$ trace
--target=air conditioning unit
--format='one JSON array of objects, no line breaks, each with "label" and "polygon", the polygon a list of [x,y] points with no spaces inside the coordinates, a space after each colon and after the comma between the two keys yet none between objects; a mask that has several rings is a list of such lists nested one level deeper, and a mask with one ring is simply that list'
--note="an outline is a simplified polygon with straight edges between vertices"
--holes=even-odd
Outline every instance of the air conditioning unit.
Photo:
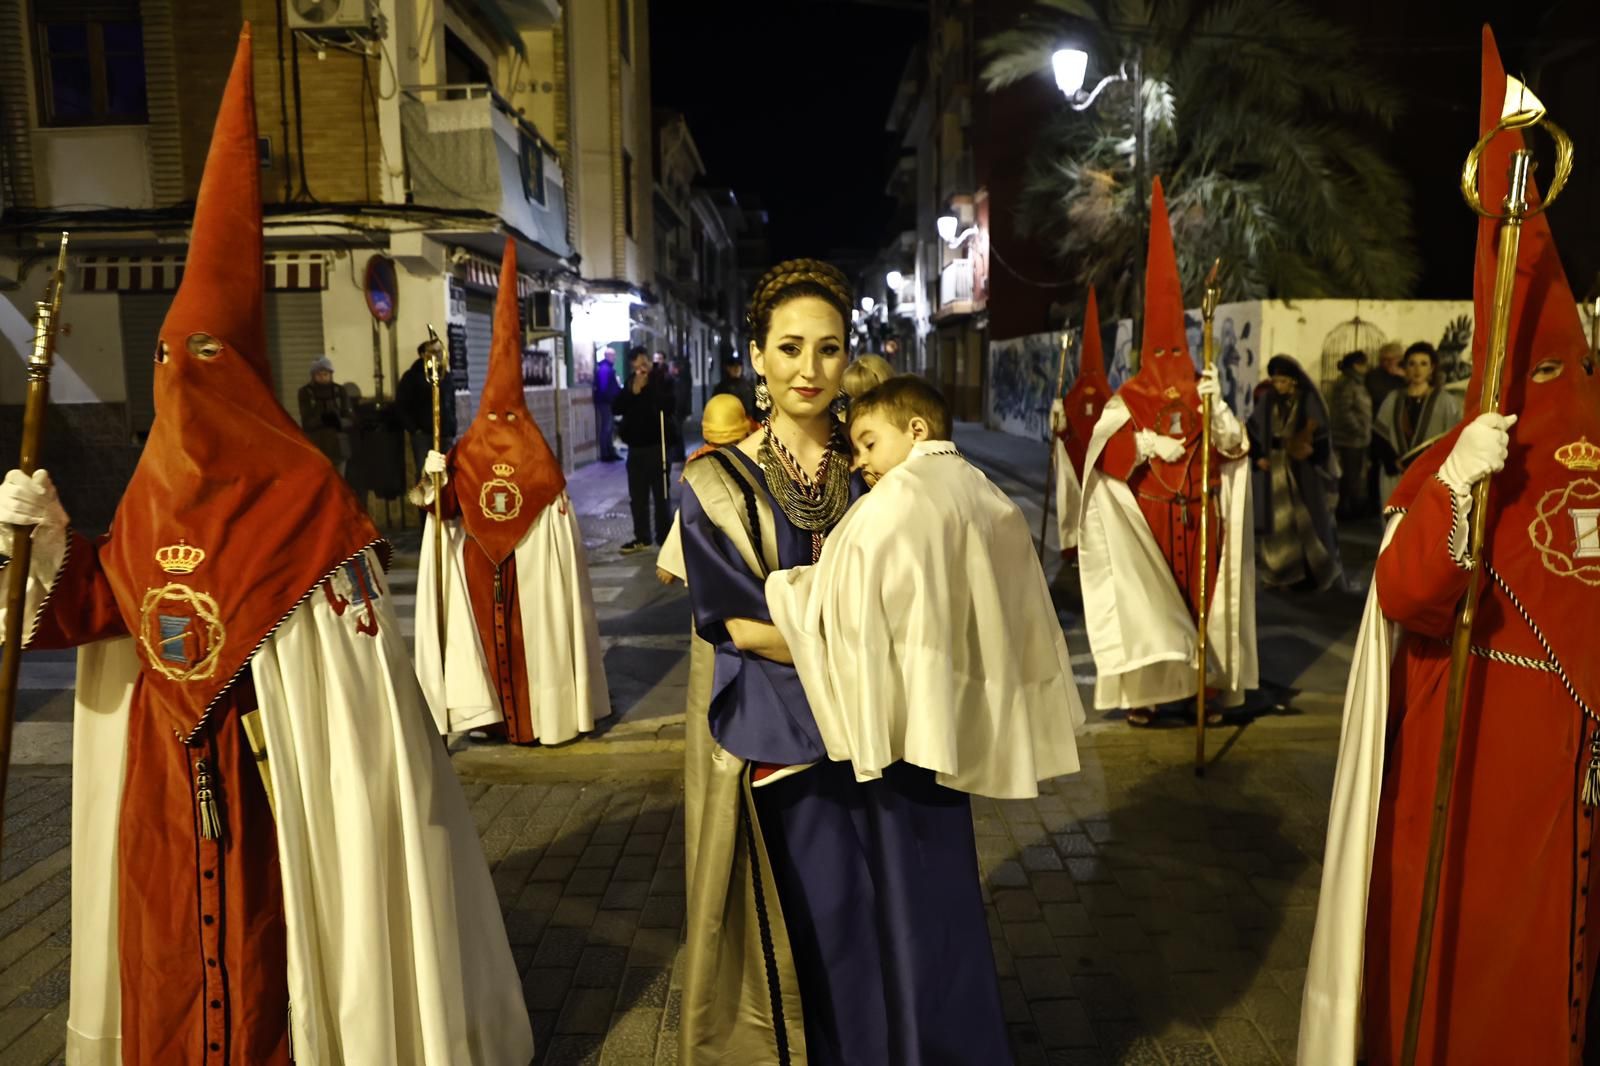
[{"label": "air conditioning unit", "polygon": [[293,31],[344,31],[368,29],[371,25],[370,0],[290,0],[285,12],[288,28]]}]

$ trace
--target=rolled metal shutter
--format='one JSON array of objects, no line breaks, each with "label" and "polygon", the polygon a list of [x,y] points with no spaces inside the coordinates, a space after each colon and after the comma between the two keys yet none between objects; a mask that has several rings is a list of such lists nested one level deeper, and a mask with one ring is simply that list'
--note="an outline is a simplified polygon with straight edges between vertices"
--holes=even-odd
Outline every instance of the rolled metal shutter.
[{"label": "rolled metal shutter", "polygon": [[325,353],[320,292],[268,292],[266,296],[266,319],[268,360],[272,370],[276,394],[291,417],[298,424],[298,390],[310,381],[310,365]]},{"label": "rolled metal shutter", "polygon": [[160,329],[175,294],[168,292],[153,293],[123,293],[118,298],[119,325],[124,367],[127,420],[130,434],[143,434],[149,432],[154,416],[153,393],[153,377],[154,357]]},{"label": "rolled metal shutter", "polygon": [[[467,335],[468,369],[466,390],[470,397],[468,410],[476,411],[486,379],[492,340],[492,329],[494,310],[494,296],[468,291],[466,298],[465,322]],[[458,428],[463,432],[467,426],[463,425]]]}]

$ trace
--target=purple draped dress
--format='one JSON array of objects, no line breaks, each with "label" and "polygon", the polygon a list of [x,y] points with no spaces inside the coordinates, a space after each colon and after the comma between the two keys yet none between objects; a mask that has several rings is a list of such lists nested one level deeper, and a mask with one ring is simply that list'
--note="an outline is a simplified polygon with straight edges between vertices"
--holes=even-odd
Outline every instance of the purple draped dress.
[{"label": "purple draped dress", "polygon": [[[901,762],[886,768],[881,780],[858,783],[848,763],[830,762],[795,669],[736,649],[723,625],[731,617],[770,621],[763,586],[686,486],[682,502],[682,542],[696,629],[717,651],[709,713],[711,731],[721,747],[750,762],[818,765],[755,789],[754,797],[799,978],[808,1062],[813,1066],[1001,1066],[1012,1061],[980,888],[969,797],[937,784],[931,772]],[[811,563],[811,536],[790,524],[769,492],[781,567]],[[735,447],[722,451],[766,484],[759,467]],[[852,499],[862,491],[859,478],[852,478]]]}]

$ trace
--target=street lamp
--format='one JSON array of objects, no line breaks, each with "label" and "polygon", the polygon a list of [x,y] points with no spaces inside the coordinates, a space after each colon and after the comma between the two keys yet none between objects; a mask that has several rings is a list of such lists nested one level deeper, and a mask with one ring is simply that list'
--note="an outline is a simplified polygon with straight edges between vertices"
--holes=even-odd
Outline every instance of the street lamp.
[{"label": "street lamp", "polygon": [[1084,85],[1087,67],[1088,56],[1085,51],[1075,48],[1063,48],[1055,51],[1052,56],[1052,66],[1056,83],[1061,92],[1070,100],[1078,94]]},{"label": "street lamp", "polygon": [[1142,88],[1142,45],[1135,45],[1131,73],[1125,66],[1101,79],[1089,93],[1083,94],[1088,56],[1084,50],[1068,46],[1056,50],[1051,56],[1052,74],[1069,107],[1076,111],[1088,110],[1108,84],[1114,81],[1132,81],[1134,89],[1134,124],[1132,142],[1134,157],[1134,183],[1141,239],[1137,240],[1134,252],[1134,306],[1130,309],[1135,343],[1132,365],[1137,370],[1137,338],[1142,337],[1142,321],[1146,242],[1143,236],[1148,227],[1147,202],[1149,198],[1145,158],[1144,102]]},{"label": "street lamp", "polygon": [[976,232],[976,226],[970,226],[958,233],[960,223],[958,218],[953,214],[947,214],[939,217],[936,221],[936,228],[939,236],[952,249],[958,248],[969,236]]},{"label": "street lamp", "polygon": [[904,276],[899,270],[890,270],[886,275],[885,280],[887,287],[892,291],[898,294],[904,283]]},{"label": "street lamp", "polygon": [[876,305],[875,299],[870,296],[863,296],[860,302],[861,310],[864,315],[870,315]]}]

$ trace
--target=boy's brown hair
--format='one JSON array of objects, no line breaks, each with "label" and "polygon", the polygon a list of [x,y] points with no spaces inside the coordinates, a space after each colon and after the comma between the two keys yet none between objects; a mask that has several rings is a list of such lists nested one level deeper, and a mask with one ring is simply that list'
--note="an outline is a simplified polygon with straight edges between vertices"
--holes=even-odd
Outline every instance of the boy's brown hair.
[{"label": "boy's brown hair", "polygon": [[931,440],[951,440],[952,418],[948,403],[940,391],[920,377],[905,374],[892,377],[852,400],[849,410],[849,422],[852,426],[857,419],[872,411],[878,413],[902,430],[908,429],[911,418],[920,417],[926,422]]}]

